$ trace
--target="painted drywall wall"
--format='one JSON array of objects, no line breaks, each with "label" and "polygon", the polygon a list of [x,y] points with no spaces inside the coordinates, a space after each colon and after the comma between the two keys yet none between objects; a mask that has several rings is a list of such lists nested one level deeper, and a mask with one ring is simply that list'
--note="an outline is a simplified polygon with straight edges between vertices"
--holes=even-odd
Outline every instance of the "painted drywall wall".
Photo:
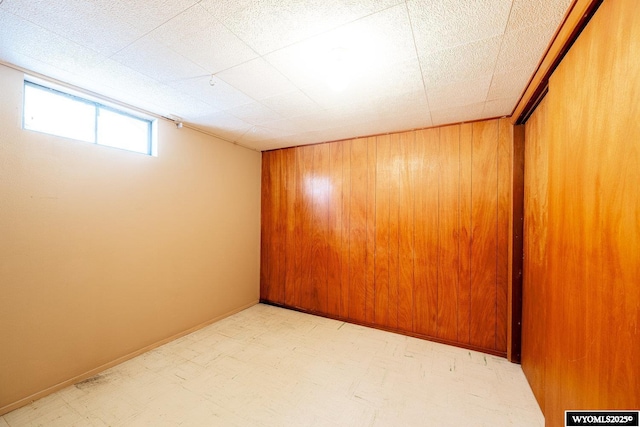
[{"label": "painted drywall wall", "polygon": [[0,412],[22,399],[201,324],[257,302],[259,295],[260,187],[261,154],[185,128],[177,129],[171,122],[159,121],[159,156],[154,157],[21,130],[23,73],[0,65]]}]

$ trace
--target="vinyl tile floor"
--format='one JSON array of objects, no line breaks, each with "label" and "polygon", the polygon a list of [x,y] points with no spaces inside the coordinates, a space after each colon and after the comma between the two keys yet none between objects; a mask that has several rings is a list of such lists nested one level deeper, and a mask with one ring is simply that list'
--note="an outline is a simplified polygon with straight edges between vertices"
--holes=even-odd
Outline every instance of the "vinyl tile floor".
[{"label": "vinyl tile floor", "polygon": [[248,309],[146,353],[83,381],[0,417],[0,427],[37,426],[392,426],[499,426],[542,427],[544,419],[519,365],[498,357],[265,305],[259,304]]}]

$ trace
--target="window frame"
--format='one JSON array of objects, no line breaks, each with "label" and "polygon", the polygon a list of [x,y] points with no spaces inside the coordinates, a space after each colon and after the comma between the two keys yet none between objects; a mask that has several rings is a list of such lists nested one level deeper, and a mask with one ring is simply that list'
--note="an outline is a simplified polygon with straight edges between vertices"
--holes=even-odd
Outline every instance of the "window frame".
[{"label": "window frame", "polygon": [[[76,141],[84,142],[105,147],[151,156],[156,156],[154,137],[155,119],[150,118],[130,112],[122,108],[115,107],[99,101],[78,95],[53,87],[47,85],[31,79],[25,78],[23,88],[22,128],[22,129],[62,138],[70,139]],[[58,135],[39,130],[26,128],[25,123],[26,99],[26,86],[30,86],[36,89],[46,91],[62,97],[67,98],[80,103],[94,107],[93,142],[75,139],[71,137]],[[132,119],[143,122],[147,128],[146,151],[133,150],[100,143],[98,136],[99,122],[99,114],[100,110],[105,110]]]}]

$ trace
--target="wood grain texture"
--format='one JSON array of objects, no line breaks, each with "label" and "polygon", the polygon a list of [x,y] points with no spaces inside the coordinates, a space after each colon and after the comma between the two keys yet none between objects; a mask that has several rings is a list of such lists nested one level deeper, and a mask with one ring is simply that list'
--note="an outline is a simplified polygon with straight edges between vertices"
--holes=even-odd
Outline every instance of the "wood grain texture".
[{"label": "wood grain texture", "polygon": [[399,159],[400,165],[399,172],[398,193],[399,199],[398,214],[399,266],[397,311],[398,315],[398,329],[408,331],[414,331],[414,267],[415,253],[414,249],[415,241],[414,225],[415,207],[415,172],[418,168],[415,158],[415,133],[409,132],[400,134],[399,149]]},{"label": "wood grain texture", "polygon": [[496,348],[497,306],[497,291],[496,287],[497,271],[497,171],[498,121],[478,122],[473,124],[472,159],[472,230],[471,253],[471,309],[470,344],[481,347]]},{"label": "wood grain texture", "polygon": [[460,215],[459,242],[459,288],[457,309],[458,317],[458,342],[470,344],[471,310],[471,265],[472,213],[472,158],[473,124],[462,124],[460,128]]},{"label": "wood grain texture", "polygon": [[272,156],[272,152],[266,152],[262,154],[261,186],[262,184],[261,199],[261,246],[260,297],[263,300],[269,300],[271,284],[269,278],[271,270],[276,261],[271,259],[274,256],[269,249],[272,240],[271,235],[271,230],[274,221],[271,214],[271,195],[273,184],[270,177],[271,169],[270,160]]},{"label": "wood grain texture", "polygon": [[495,120],[480,124],[466,124],[273,151],[263,154],[263,219],[262,300],[328,316],[504,355],[506,348],[507,296],[504,275],[498,276],[498,265],[502,268],[507,256],[507,245],[508,217],[502,209],[510,204],[510,123]]},{"label": "wood grain texture", "polygon": [[526,89],[511,115],[511,122],[521,124],[531,108],[535,108],[535,102],[547,85],[549,78],[562,58],[594,11],[602,0],[573,0],[573,4],[569,7],[564,21],[554,36],[540,62]]},{"label": "wood grain texture", "polygon": [[349,228],[350,232],[349,253],[349,302],[348,317],[357,321],[365,322],[366,300],[367,246],[367,184],[368,180],[367,143],[367,139],[359,139],[351,141],[350,170],[351,193],[350,198],[350,223]]},{"label": "wood grain texture", "polygon": [[[604,1],[550,79],[545,110],[536,120],[542,120],[542,136],[536,138],[548,151],[548,204],[547,215],[545,295],[546,320],[542,334],[546,337],[544,376],[544,406],[547,426],[562,426],[564,409],[619,409],[640,407],[640,364],[636,363],[640,348],[640,264],[637,257],[640,252],[640,148],[638,141],[640,137],[639,106],[640,80],[640,3],[632,1]],[[536,217],[541,212],[533,212],[527,216]],[[525,296],[525,306],[530,303]]]},{"label": "wood grain texture", "polygon": [[390,137],[390,148],[389,153],[390,155],[389,192],[389,275],[388,320],[385,325],[393,329],[397,329],[398,321],[399,270],[400,257],[399,246],[399,196],[400,174],[400,165],[402,160],[399,155],[400,147],[400,134],[392,134]]},{"label": "wood grain texture", "polygon": [[300,228],[300,235],[297,236],[300,242],[301,262],[301,276],[300,287],[298,290],[298,307],[305,308],[312,308],[312,293],[313,291],[312,280],[317,280],[312,278],[313,269],[311,268],[313,256],[312,252],[311,237],[314,230],[314,225],[312,220],[313,214],[313,187],[311,184],[311,179],[314,175],[313,163],[314,157],[314,146],[306,146],[295,149],[300,151],[298,157],[300,172],[300,192],[301,202],[299,215],[301,223]]},{"label": "wood grain texture", "polygon": [[342,248],[340,255],[341,261],[341,280],[342,286],[341,291],[340,318],[349,318],[349,303],[350,277],[349,273],[350,263],[350,220],[351,198],[351,141],[344,141],[338,144],[342,147],[343,152],[342,175],[342,217],[341,232],[342,240],[341,244]]},{"label": "wood grain texture", "polygon": [[264,256],[269,260],[268,267],[261,274],[261,298],[279,303],[284,303],[284,258],[279,255],[284,252],[285,240],[283,222],[278,220],[283,211],[284,201],[282,191],[282,152],[272,152],[263,159],[263,179],[268,182],[268,191],[263,194],[263,212],[265,225],[263,229],[265,246],[262,248]]},{"label": "wood grain texture", "polygon": [[283,152],[283,162],[282,167],[283,181],[287,185],[283,188],[285,195],[285,207],[283,220],[285,225],[285,259],[284,288],[284,304],[291,306],[295,306],[296,302],[295,297],[297,288],[299,288],[300,274],[300,253],[298,250],[296,240],[296,234],[299,234],[299,222],[295,213],[299,211],[299,195],[298,188],[300,184],[300,178],[296,167],[298,150],[287,150]]},{"label": "wood grain texture", "polygon": [[544,413],[545,378],[547,297],[546,285],[547,271],[547,252],[548,178],[548,148],[549,136],[547,99],[544,99],[527,122],[525,132],[525,146],[524,217],[523,305],[522,322],[522,367],[540,407]]},{"label": "wood grain texture", "polygon": [[377,137],[366,138],[367,150],[367,190],[366,205],[366,255],[365,278],[365,319],[368,323],[375,324],[375,226],[376,204],[376,167]]},{"label": "wood grain texture", "polygon": [[328,313],[328,291],[327,287],[328,273],[328,239],[330,183],[329,178],[330,144],[319,144],[313,146],[313,167],[314,175],[309,181],[309,185],[313,194],[312,213],[311,218],[312,230],[311,237],[311,292],[312,310],[322,313]]},{"label": "wood grain texture", "polygon": [[525,125],[518,125],[513,128],[512,136],[513,140],[511,147],[511,208],[509,212],[509,228],[510,232],[508,245],[507,268],[508,279],[507,288],[507,359],[515,363],[521,363],[522,313],[522,297],[523,265],[524,252],[523,248],[524,220],[525,140]]},{"label": "wood grain texture", "polygon": [[496,349],[507,352],[507,329],[497,326],[508,323],[508,312],[509,260],[508,256],[509,248],[509,238],[511,234],[509,219],[509,214],[512,208],[511,181],[512,162],[513,128],[507,118],[498,120],[498,186],[497,193],[498,197],[497,240],[497,250],[496,255],[497,259],[496,280],[497,303],[496,338]]},{"label": "wood grain texture", "polygon": [[458,341],[458,314],[457,305],[451,302],[458,301],[459,289],[459,218],[460,214],[459,203],[460,157],[460,126],[448,126],[440,129],[438,186],[439,190],[438,240],[439,248],[438,255],[437,336],[446,340]]},{"label": "wood grain texture", "polygon": [[375,263],[374,294],[375,303],[374,310],[374,324],[387,325],[389,321],[388,311],[389,303],[389,291],[390,271],[389,264],[390,252],[389,248],[390,212],[391,161],[390,152],[390,135],[378,137],[377,146],[375,192],[375,247],[374,251]]},{"label": "wood grain texture", "polygon": [[328,209],[329,221],[328,225],[327,282],[327,297],[328,301],[327,314],[335,316],[339,316],[341,312],[342,282],[342,207],[342,190],[344,187],[342,180],[343,148],[343,144],[337,142],[328,144],[330,152],[329,162],[329,173],[327,185],[328,197]]},{"label": "wood grain texture", "polygon": [[414,224],[415,244],[414,277],[414,331],[420,333],[431,336],[437,336],[438,269],[438,241],[439,237],[438,208],[439,142],[440,128],[417,131],[416,136],[416,158],[418,165],[415,180],[415,203],[416,215]]}]

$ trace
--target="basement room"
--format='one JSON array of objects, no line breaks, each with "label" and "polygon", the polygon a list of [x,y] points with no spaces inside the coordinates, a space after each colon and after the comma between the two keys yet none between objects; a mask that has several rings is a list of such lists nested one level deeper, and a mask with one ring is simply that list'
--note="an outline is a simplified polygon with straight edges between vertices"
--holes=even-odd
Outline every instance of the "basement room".
[{"label": "basement room", "polygon": [[495,427],[640,426],[640,1],[631,0],[0,0],[0,427],[51,426],[454,426]]}]

